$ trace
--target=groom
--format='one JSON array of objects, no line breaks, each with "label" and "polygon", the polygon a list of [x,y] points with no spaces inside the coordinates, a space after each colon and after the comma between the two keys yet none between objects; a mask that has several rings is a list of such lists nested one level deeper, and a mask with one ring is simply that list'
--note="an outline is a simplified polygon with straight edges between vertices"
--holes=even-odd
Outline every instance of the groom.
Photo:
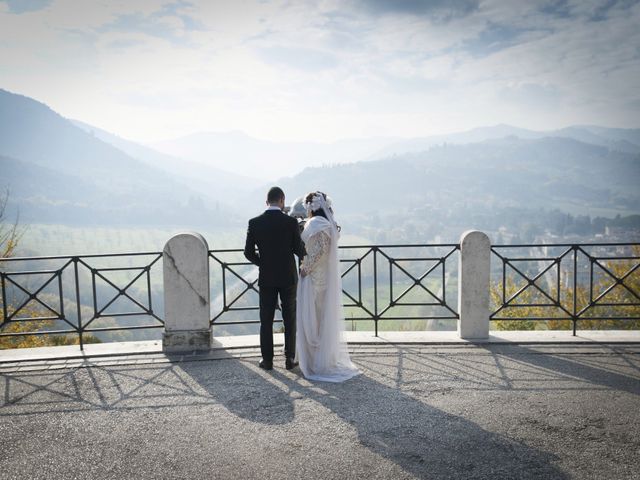
[{"label": "groom", "polygon": [[283,213],[285,198],[283,190],[278,187],[272,187],[267,194],[267,209],[263,214],[249,220],[244,252],[245,257],[259,268],[260,336],[262,358],[259,367],[270,371],[273,367],[273,324],[278,295],[280,298],[284,328],[284,339],[285,366],[287,370],[293,369],[298,363],[294,361],[295,355],[296,329],[296,297],[297,271],[294,253],[301,259],[305,254],[297,221]]}]

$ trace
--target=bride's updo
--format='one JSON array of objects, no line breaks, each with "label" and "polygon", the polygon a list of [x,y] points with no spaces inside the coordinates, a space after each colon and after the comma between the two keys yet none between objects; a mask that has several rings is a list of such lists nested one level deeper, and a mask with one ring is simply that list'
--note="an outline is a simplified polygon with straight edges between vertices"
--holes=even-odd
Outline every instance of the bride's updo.
[{"label": "bride's updo", "polygon": [[330,201],[328,201],[325,193],[319,191],[310,193],[305,197],[304,204],[310,217],[317,216],[321,216],[325,218],[328,218],[326,213],[321,206],[320,196],[321,194],[328,208],[331,206]]},{"label": "bride's updo", "polygon": [[[324,209],[321,205],[321,201],[320,197],[321,195],[327,208],[331,210],[332,206],[331,199],[323,192],[318,191],[307,194],[304,200],[304,205],[310,217],[319,216],[329,219],[327,214]],[[341,229],[339,225],[336,226],[339,232]]]}]

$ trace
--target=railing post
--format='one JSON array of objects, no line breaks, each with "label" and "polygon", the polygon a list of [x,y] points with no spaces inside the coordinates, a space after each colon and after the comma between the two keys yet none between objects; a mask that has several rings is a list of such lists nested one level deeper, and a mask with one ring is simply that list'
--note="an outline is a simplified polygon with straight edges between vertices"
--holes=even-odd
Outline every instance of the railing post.
[{"label": "railing post", "polygon": [[210,291],[208,249],[207,241],[198,233],[183,233],[174,236],[166,244],[163,251],[164,305],[165,315],[165,329],[163,337],[163,350],[167,352],[177,352],[209,349],[211,342],[210,313]]},{"label": "railing post", "polygon": [[459,314],[458,327],[458,333],[461,339],[487,339],[489,335],[489,322],[490,264],[491,244],[487,235],[479,231],[466,231],[461,237],[460,246],[458,292],[458,310]]},{"label": "railing post", "polygon": [[[378,323],[379,319],[378,310],[378,293],[377,270],[377,248],[373,248],[373,263],[374,285],[374,317],[375,337],[378,337]],[[359,279],[360,285],[362,281],[360,267],[359,270]]]}]

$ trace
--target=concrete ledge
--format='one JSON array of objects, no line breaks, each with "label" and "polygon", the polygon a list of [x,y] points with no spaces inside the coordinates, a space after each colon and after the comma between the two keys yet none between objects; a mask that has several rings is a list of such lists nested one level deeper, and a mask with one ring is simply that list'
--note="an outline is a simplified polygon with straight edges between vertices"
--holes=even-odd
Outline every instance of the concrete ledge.
[{"label": "concrete ledge", "polygon": [[[488,339],[477,341],[460,339],[456,331],[402,332],[380,332],[377,338],[372,332],[345,332],[347,343],[354,345],[380,345],[405,344],[428,345],[466,345],[489,344],[640,344],[640,330],[620,331],[579,331],[575,337],[568,331],[492,331]],[[19,362],[33,362],[41,360],[70,359],[87,359],[97,357],[111,357],[154,354],[162,354],[162,340],[96,344],[87,344],[82,352],[78,346],[66,346],[0,350],[0,364]],[[222,350],[255,348],[259,347],[259,335],[241,335],[243,336],[214,337],[211,342],[211,350]],[[274,334],[274,345],[283,346],[283,334]],[[197,354],[197,349],[181,351],[182,355]]]},{"label": "concrete ledge", "polygon": [[469,344],[503,343],[524,344],[565,343],[574,344],[597,343],[640,343],[640,330],[620,331],[616,330],[604,331],[578,331],[575,337],[568,331],[490,331],[489,337],[485,339],[461,339],[455,331],[395,332],[379,332],[379,336],[375,337],[372,332],[346,332],[345,335],[348,343],[360,343],[383,344],[387,343],[406,344],[456,344],[460,345]]},{"label": "concrete ledge", "polygon": [[28,361],[45,360],[65,358],[86,358],[106,356],[132,355],[154,353],[162,351],[162,343],[160,339],[153,341],[121,342],[90,344],[86,344],[83,351],[76,345],[14,349],[0,350],[0,363],[22,361]]},{"label": "concrete ledge", "polygon": [[561,330],[552,330],[550,331],[490,331],[489,343],[514,343],[518,344],[553,343],[581,344],[600,343],[640,343],[640,330],[609,330],[577,331],[574,337],[571,331]]}]

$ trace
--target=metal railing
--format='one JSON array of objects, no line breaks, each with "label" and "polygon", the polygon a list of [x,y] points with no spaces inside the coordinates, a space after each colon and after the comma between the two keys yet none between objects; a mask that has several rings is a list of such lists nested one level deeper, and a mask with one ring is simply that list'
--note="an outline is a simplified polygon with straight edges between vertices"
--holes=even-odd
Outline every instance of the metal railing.
[{"label": "metal railing", "polygon": [[[76,335],[82,349],[87,336],[107,332],[163,328],[164,324],[161,313],[154,309],[152,294],[152,274],[156,278],[162,274],[161,263],[162,253],[139,253],[69,256],[50,256],[23,258],[0,258],[0,277],[2,320],[0,327],[0,337],[14,337],[40,335],[61,336]],[[153,323],[140,323],[140,317],[153,319]],[[38,328],[28,328],[29,323]]]},{"label": "metal railing", "polygon": [[[76,336],[81,347],[94,336],[113,336],[113,332],[163,328],[162,252],[19,258],[0,259],[0,338],[39,335]],[[575,335],[579,321],[640,320],[640,243],[595,243],[591,244],[517,245],[498,245],[491,247],[491,321],[570,321]],[[340,257],[345,317],[354,330],[362,322],[371,322],[377,336],[380,329],[398,321],[457,320],[459,244],[417,244],[344,246],[340,248]],[[259,323],[257,269],[245,259],[241,249],[209,250],[211,297],[210,325],[214,328],[244,328]]]},{"label": "metal railing", "polygon": [[494,306],[489,319],[497,321],[571,321],[574,336],[579,321],[589,321],[594,322],[640,320],[640,243],[588,243],[590,244],[504,245],[492,246],[492,257],[499,260],[497,269],[492,269],[492,277],[499,279],[492,282]]},{"label": "metal railing", "polygon": [[[457,297],[457,259],[459,244],[418,244],[414,245],[372,245],[339,247],[345,315],[346,320],[353,322],[372,321],[377,336],[380,321],[417,320],[454,320],[458,318],[455,304]],[[212,302],[213,314],[211,320],[211,326],[247,325],[260,323],[255,312],[259,309],[258,302],[257,269],[244,259],[241,249],[210,250],[212,278],[212,290],[219,293]],[[240,318],[243,312],[253,312],[251,318]]]}]

